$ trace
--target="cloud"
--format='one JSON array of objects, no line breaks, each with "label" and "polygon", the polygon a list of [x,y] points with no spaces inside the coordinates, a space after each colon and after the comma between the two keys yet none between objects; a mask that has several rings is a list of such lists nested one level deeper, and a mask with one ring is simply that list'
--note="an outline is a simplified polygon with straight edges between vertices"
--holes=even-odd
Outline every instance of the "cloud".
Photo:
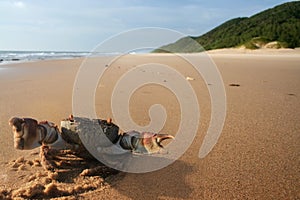
[{"label": "cloud", "polygon": [[25,6],[24,2],[20,1],[17,1],[13,2],[13,5],[18,8],[24,8]]}]

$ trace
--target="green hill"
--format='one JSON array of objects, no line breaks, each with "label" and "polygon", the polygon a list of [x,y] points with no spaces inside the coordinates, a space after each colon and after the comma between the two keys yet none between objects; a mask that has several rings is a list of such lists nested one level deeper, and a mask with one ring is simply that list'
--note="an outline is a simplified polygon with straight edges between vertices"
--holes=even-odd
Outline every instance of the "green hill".
[{"label": "green hill", "polygon": [[[283,47],[290,48],[300,47],[300,1],[295,1],[282,4],[273,8],[264,11],[250,17],[235,18],[226,22],[203,35],[198,37],[185,37],[172,44],[167,45],[155,50],[154,52],[199,52],[205,50],[224,48],[236,47],[244,45],[246,48],[253,49],[259,48],[266,45],[270,48],[279,48]],[[200,48],[195,41],[196,41],[204,48]]]}]

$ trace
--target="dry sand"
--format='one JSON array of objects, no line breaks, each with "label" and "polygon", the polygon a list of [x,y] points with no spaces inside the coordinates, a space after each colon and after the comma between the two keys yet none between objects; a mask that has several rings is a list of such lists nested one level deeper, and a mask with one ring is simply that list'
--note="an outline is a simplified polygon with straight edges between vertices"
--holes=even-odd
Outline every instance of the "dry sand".
[{"label": "dry sand", "polygon": [[[26,116],[58,123],[72,112],[72,91],[75,78],[82,59],[33,62],[5,65],[0,65],[0,162],[1,166],[0,177],[0,198],[24,196],[44,193],[47,198],[54,197],[72,199],[153,199],[300,199],[300,192],[300,78],[300,54],[295,51],[288,52],[272,51],[262,51],[254,53],[239,51],[222,50],[221,52],[210,52],[211,56],[221,73],[227,94],[227,115],[222,135],[212,152],[203,159],[198,159],[198,153],[209,124],[210,116],[210,100],[206,84],[187,63],[171,55],[128,55],[110,65],[103,80],[98,86],[96,97],[96,107],[98,115],[102,118],[111,117],[110,102],[111,90],[117,79],[126,71],[143,62],[160,62],[174,67],[184,75],[195,78],[190,82],[197,94],[201,111],[201,119],[197,136],[190,147],[181,158],[169,166],[158,171],[142,174],[121,173],[106,179],[99,177],[77,178],[72,176],[70,180],[58,181],[45,172],[39,163],[38,149],[30,151],[19,151],[14,149],[12,134],[7,122],[11,116]],[[159,103],[165,106],[168,114],[168,119],[163,131],[171,134],[176,133],[180,119],[180,109],[175,97],[170,91],[157,86],[147,86],[138,90],[132,97],[130,104],[131,113],[134,120],[141,125],[145,125],[150,121],[146,113],[152,104]],[[107,58],[93,58],[98,65],[107,65]]]}]

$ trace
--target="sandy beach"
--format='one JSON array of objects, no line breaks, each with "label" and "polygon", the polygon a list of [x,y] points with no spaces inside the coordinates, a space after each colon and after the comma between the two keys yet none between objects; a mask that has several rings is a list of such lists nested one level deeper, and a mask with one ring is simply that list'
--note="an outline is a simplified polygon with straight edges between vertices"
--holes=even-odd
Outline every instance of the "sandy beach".
[{"label": "sandy beach", "polygon": [[[159,62],[173,67],[185,77],[192,77],[191,84],[197,96],[201,113],[197,135],[192,144],[180,158],[172,164],[158,171],[141,174],[123,172],[105,179],[94,177],[82,178],[67,182],[59,183],[47,175],[39,163],[39,149],[24,151],[15,150],[13,146],[13,136],[8,121],[11,116],[31,117],[41,120],[47,120],[59,124],[60,120],[72,113],[72,95],[74,82],[83,58],[59,60],[52,60],[0,65],[0,166],[0,199],[23,197],[32,194],[29,190],[30,186],[36,184],[34,189],[38,190],[37,183],[43,184],[49,190],[47,198],[66,199],[230,199],[300,199],[300,101],[300,50],[263,50],[247,52],[240,50],[211,51],[209,54],[219,70],[223,79],[227,98],[227,112],[223,131],[214,149],[203,160],[198,157],[199,150],[208,128],[211,115],[210,98],[206,84],[193,68],[178,56],[172,55],[125,55],[107,67],[106,74],[97,87],[96,100],[96,110],[99,117],[105,119],[112,116],[110,105],[110,99],[113,87],[123,74],[134,67],[143,63]],[[154,85],[139,88],[130,100],[130,113],[138,125],[144,126],[149,123],[148,110],[151,105],[160,104],[164,106],[169,116],[162,131],[174,135],[178,129],[180,118],[180,108],[175,95],[164,88]],[[108,57],[93,58],[97,65],[107,66]],[[54,184],[66,188],[64,193],[51,193]]]}]

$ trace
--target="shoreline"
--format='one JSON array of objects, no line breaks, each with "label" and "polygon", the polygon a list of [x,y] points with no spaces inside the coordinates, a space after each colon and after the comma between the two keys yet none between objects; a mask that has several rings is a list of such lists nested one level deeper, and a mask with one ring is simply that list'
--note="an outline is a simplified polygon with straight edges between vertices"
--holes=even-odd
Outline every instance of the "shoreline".
[{"label": "shoreline", "polygon": [[18,64],[36,62],[49,61],[66,60],[83,59],[83,60],[87,58],[97,58],[108,57],[112,56],[112,57],[116,56],[116,57],[125,55],[142,56],[160,56],[183,55],[198,55],[205,54],[211,56],[246,56],[269,56],[296,57],[300,56],[300,48],[292,49],[259,49],[253,50],[238,48],[223,48],[225,49],[207,50],[209,51],[190,53],[152,53],[130,54],[98,55],[93,56],[89,57],[84,56],[72,57],[53,58],[41,59],[25,60],[5,61],[1,61],[0,64],[0,68],[7,65]]}]

